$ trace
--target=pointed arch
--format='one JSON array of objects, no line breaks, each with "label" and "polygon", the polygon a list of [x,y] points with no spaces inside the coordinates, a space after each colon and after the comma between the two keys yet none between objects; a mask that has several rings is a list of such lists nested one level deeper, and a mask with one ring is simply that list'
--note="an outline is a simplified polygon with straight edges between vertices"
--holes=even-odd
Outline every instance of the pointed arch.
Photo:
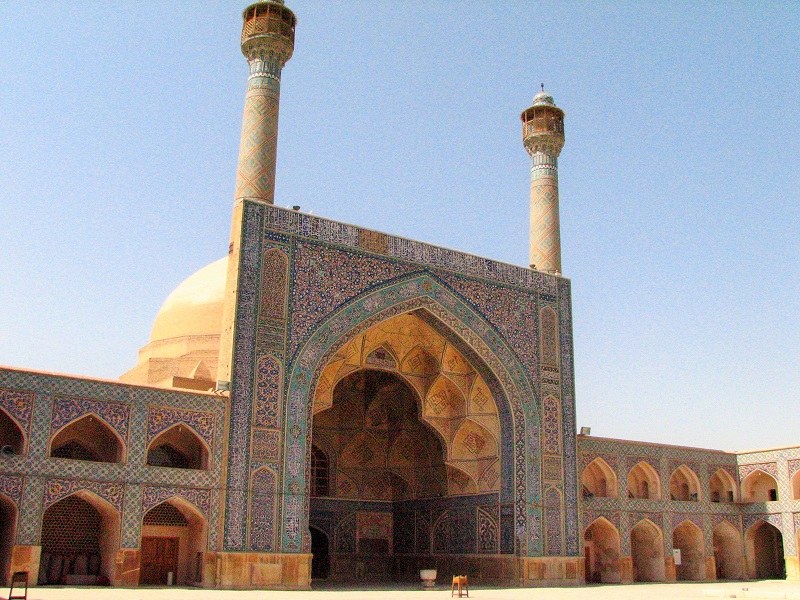
[{"label": "pointed arch", "polygon": [[684,463],[674,470],[670,477],[669,486],[671,500],[682,501],[692,501],[696,502],[700,500],[700,484],[699,479],[695,472]]},{"label": "pointed arch", "polygon": [[661,499],[661,485],[658,473],[647,461],[640,461],[630,469],[627,479],[627,492],[629,498],[634,498],[656,500]]},{"label": "pointed arch", "polygon": [[[208,523],[206,517],[196,505],[181,496],[175,495],[161,502],[147,511],[144,516],[141,534],[140,575],[140,584],[167,585],[167,572],[172,571],[177,585],[187,585],[203,582],[203,562],[202,557],[207,547]],[[163,552],[167,548],[172,548],[174,552]],[[166,553],[168,561],[163,561]]]},{"label": "pointed arch", "polygon": [[800,469],[794,473],[791,480],[792,498],[795,500],[800,500]]},{"label": "pointed arch", "polygon": [[785,570],[783,539],[781,531],[777,527],[762,519],[760,519],[747,529],[745,536],[745,544],[747,563],[748,578],[763,579],[784,579],[786,575]]},{"label": "pointed arch", "polygon": [[26,437],[22,428],[17,420],[4,409],[0,406],[0,448],[10,448],[12,453],[16,455],[21,455],[25,453]]},{"label": "pointed arch", "polygon": [[743,502],[765,502],[778,500],[778,487],[776,479],[770,474],[760,469],[756,469],[745,477],[741,482],[741,494]]},{"label": "pointed arch", "polygon": [[727,520],[723,520],[714,527],[712,533],[712,541],[717,579],[739,580],[743,578],[743,549],[742,538],[737,528]]},{"label": "pointed arch", "polygon": [[11,574],[11,557],[13,548],[16,542],[16,534],[18,519],[18,508],[15,502],[6,494],[0,493],[0,584],[7,585]]},{"label": "pointed arch", "polygon": [[581,475],[581,479],[584,497],[604,497],[615,498],[619,495],[617,491],[618,487],[617,477],[614,471],[602,457],[595,457],[584,469]]},{"label": "pointed arch", "polygon": [[43,515],[40,540],[41,552],[38,584],[66,583],[73,585],[96,585],[105,582],[115,583],[115,561],[120,539],[120,515],[116,507],[92,491],[81,488],[48,506]]},{"label": "pointed arch", "polygon": [[[524,435],[526,426],[536,427],[539,423],[538,408],[532,403],[523,403],[522,398],[534,396],[526,370],[514,353],[496,333],[491,324],[434,277],[427,274],[413,274],[372,289],[339,307],[326,319],[318,324],[309,337],[299,347],[288,376],[288,424],[298,435],[287,439],[287,460],[301,459],[309,453],[307,430],[311,424],[307,403],[311,389],[328,360],[345,340],[353,338],[373,325],[396,315],[411,312],[420,316],[435,328],[447,330],[454,341],[465,345],[459,351],[472,361],[497,396],[501,424],[502,450],[508,454],[502,455],[501,502],[513,503],[515,528],[528,531],[529,537],[522,540],[524,552],[541,550],[541,535],[536,524],[541,523],[541,508],[534,503],[525,502],[529,495],[539,496],[539,447],[532,447],[537,437]],[[294,551],[301,548],[300,532],[307,516],[301,505],[285,503],[284,519],[293,526],[285,528],[281,548]],[[281,497],[291,498],[290,489],[303,489],[306,485],[304,473],[295,473],[285,478]],[[525,485],[515,486],[515,481],[525,481]],[[514,438],[525,442],[515,444]]]},{"label": "pointed arch", "polygon": [[706,579],[705,566],[705,546],[703,533],[699,526],[689,520],[685,520],[673,529],[672,548],[681,550],[681,564],[676,566],[676,576],[678,580],[699,581]]},{"label": "pointed arch", "polygon": [[587,550],[586,555],[587,564],[586,565],[587,583],[621,583],[621,566],[620,559],[621,549],[620,536],[616,527],[604,517],[597,517],[584,531],[584,546]]},{"label": "pointed arch", "polygon": [[664,546],[662,529],[648,519],[643,519],[636,524],[631,531],[630,538],[630,543],[633,568],[633,580],[640,582],[656,582],[665,580]]},{"label": "pointed arch", "polygon": [[120,463],[124,462],[125,450],[125,443],[116,430],[104,419],[96,413],[90,412],[75,419],[61,427],[51,438],[49,446],[49,453],[51,457],[97,462]]},{"label": "pointed arch", "polygon": [[156,436],[148,445],[146,462],[148,466],[177,468],[184,469],[207,470],[209,466],[209,458],[210,452],[206,443],[193,427],[183,422],[178,422],[166,429]]},{"label": "pointed arch", "polygon": [[725,469],[718,468],[709,479],[709,500],[712,502],[736,502],[738,499],[738,492],[735,480]]}]

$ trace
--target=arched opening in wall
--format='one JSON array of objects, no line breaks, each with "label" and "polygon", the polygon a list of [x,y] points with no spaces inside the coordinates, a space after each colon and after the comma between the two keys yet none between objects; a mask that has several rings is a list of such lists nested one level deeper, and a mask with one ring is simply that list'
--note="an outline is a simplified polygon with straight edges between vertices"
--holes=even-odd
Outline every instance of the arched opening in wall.
[{"label": "arched opening in wall", "polygon": [[119,547],[120,531],[119,513],[111,504],[90,492],[82,491],[66,497],[48,507],[42,519],[41,544],[41,554],[38,584],[85,585],[106,585],[114,583],[116,554]]},{"label": "arched opening in wall", "polygon": [[669,484],[670,494],[670,499],[677,501],[699,501],[700,482],[694,471],[685,465],[680,465],[671,475]]},{"label": "arched opening in wall", "polygon": [[672,548],[680,550],[681,565],[676,565],[676,576],[678,580],[695,581],[705,580],[705,564],[704,541],[701,529],[694,523],[688,520],[683,522],[673,530]]},{"label": "arched opening in wall", "polygon": [[0,447],[6,452],[10,452],[16,455],[24,454],[25,439],[22,430],[14,419],[4,410],[0,407]]},{"label": "arched opening in wall", "polygon": [[[421,309],[384,320],[347,340],[330,355],[313,382],[313,415],[309,453],[310,526],[330,534],[330,581],[371,582],[391,580],[419,582],[419,569],[431,568],[482,576],[483,580],[500,580],[507,575],[495,566],[513,555],[515,537],[508,527],[501,536],[501,510],[505,525],[513,525],[514,495],[511,453],[514,447],[512,417],[504,403],[503,388],[477,354],[430,313]],[[327,457],[327,497],[314,475],[325,461]],[[479,562],[477,556],[497,556]],[[501,469],[501,450],[506,470]]]},{"label": "arched opening in wall", "polygon": [[315,527],[310,527],[312,560],[312,579],[327,579],[330,572],[330,552],[328,536],[322,531]]},{"label": "arched opening in wall", "polygon": [[603,517],[596,519],[585,531],[584,538],[586,553],[586,583],[617,583],[621,582],[620,547],[620,536],[615,526]]},{"label": "arched opening in wall", "polygon": [[115,463],[123,463],[124,455],[124,444],[115,431],[101,418],[93,414],[88,414],[68,424],[58,431],[51,441],[50,457],[87,461]]},{"label": "arched opening in wall", "polygon": [[0,585],[7,585],[10,577],[11,559],[12,550],[15,543],[17,516],[17,509],[15,503],[3,494],[0,494]]},{"label": "arched opening in wall", "polygon": [[743,578],[743,547],[741,537],[738,530],[730,523],[725,520],[714,527],[712,537],[717,579],[727,579],[734,580]]},{"label": "arched opening in wall", "polygon": [[147,459],[147,465],[151,466],[187,469],[207,470],[209,465],[209,452],[206,445],[190,426],[183,424],[176,424],[158,435],[148,446]]},{"label": "arched opening in wall", "polygon": [[709,480],[709,498],[711,502],[735,502],[737,499],[736,484],[733,478],[728,472],[723,469],[717,469]]},{"label": "arched opening in wall", "polygon": [[756,470],[744,478],[741,483],[742,500],[745,502],[765,502],[778,500],[777,487],[777,483],[774,477],[760,470]]},{"label": "arched opening in wall", "polygon": [[173,582],[179,585],[188,585],[202,582],[202,571],[203,557],[207,544],[207,522],[203,515],[190,503],[178,497],[174,497],[151,508],[144,516],[141,537],[140,585],[167,585],[171,572]]},{"label": "arched opening in wall", "polygon": [[628,498],[648,499],[655,500],[661,499],[661,490],[660,479],[655,469],[648,463],[644,461],[640,461],[629,471],[627,485]]},{"label": "arched opening in wall", "polygon": [[581,475],[582,487],[582,493],[585,498],[598,497],[604,497],[617,498],[617,477],[613,470],[602,457],[597,457],[588,464]]},{"label": "arched opening in wall", "polygon": [[792,485],[791,483],[792,491],[792,496],[794,500],[800,500],[800,470],[796,471],[792,478]]},{"label": "arched opening in wall", "polygon": [[757,579],[785,579],[785,568],[783,542],[782,533],[772,524],[760,520],[748,529],[746,535],[746,549],[749,577]]},{"label": "arched opening in wall", "polygon": [[631,532],[631,551],[633,567],[633,580],[640,582],[656,582],[665,580],[664,545],[663,536],[661,530],[649,520],[645,519],[637,524]]}]

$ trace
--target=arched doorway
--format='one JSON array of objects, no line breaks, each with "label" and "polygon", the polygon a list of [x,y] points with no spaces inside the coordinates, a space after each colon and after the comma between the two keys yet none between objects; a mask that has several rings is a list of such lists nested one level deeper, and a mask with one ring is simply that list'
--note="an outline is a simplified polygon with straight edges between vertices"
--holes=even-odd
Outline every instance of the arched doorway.
[{"label": "arched doorway", "polygon": [[670,494],[670,499],[676,501],[699,501],[700,485],[698,477],[690,468],[685,465],[681,465],[671,475],[669,484]]},{"label": "arched doorway", "polygon": [[785,566],[782,534],[775,526],[764,521],[759,521],[747,530],[746,543],[749,577],[759,579],[785,579]]},{"label": "arched doorway", "polygon": [[50,446],[51,450],[50,455],[55,458],[63,458],[87,461],[117,463],[123,462],[124,450],[123,442],[110,426],[101,418],[93,414],[89,414],[70,423],[59,430],[53,438]]},{"label": "arched doorway", "polygon": [[712,537],[717,579],[743,579],[743,547],[739,531],[727,521],[723,521],[714,527]]},{"label": "arched doorway", "polygon": [[328,536],[318,528],[310,526],[312,561],[312,579],[327,579],[330,572],[330,552]]},{"label": "arched doorway", "polygon": [[15,420],[4,410],[0,407],[0,448],[5,453],[9,453],[19,455],[23,453],[24,449],[24,436],[21,429]]},{"label": "arched doorway", "polygon": [[680,550],[681,564],[676,565],[676,580],[700,581],[705,579],[705,564],[704,541],[701,529],[694,523],[688,520],[683,522],[673,530],[672,548]]},{"label": "arched doorway", "polygon": [[617,476],[603,458],[597,457],[588,464],[581,475],[582,491],[584,497],[604,497],[617,498]]},{"label": "arched doorway", "polygon": [[736,484],[732,476],[726,471],[722,469],[718,469],[709,480],[710,502],[735,502],[737,499],[736,488]]},{"label": "arched doorway", "polygon": [[17,517],[17,508],[13,501],[4,495],[0,493],[0,584],[6,585],[10,577],[11,558],[11,554],[15,541]]},{"label": "arched doorway", "polygon": [[202,570],[203,554],[206,548],[207,532],[206,518],[192,505],[179,497],[174,497],[151,508],[144,516],[141,536],[141,555],[140,584],[159,585],[167,585],[171,572],[173,582],[179,585],[186,585],[202,582]]},{"label": "arched doorway", "polygon": [[656,582],[665,580],[664,548],[663,535],[660,529],[650,521],[646,519],[637,524],[631,532],[631,549],[633,568],[633,580],[640,582]]},{"label": "arched doorway", "polygon": [[655,500],[661,499],[661,489],[659,476],[654,468],[648,462],[640,461],[629,471],[627,483],[628,498],[648,499]]},{"label": "arched doorway", "polygon": [[777,482],[773,476],[761,470],[755,470],[742,480],[741,485],[742,500],[745,502],[765,502],[778,500],[777,487]]},{"label": "arched doorway", "polygon": [[119,546],[120,526],[119,514],[113,506],[90,492],[81,491],[60,500],[47,508],[42,519],[40,571],[38,581],[40,585],[53,584],[76,585],[101,585],[113,583],[116,554]]},{"label": "arched doorway", "polygon": [[205,444],[189,425],[177,424],[159,434],[148,446],[147,462],[149,466],[204,470],[208,469],[208,462],[209,452]]},{"label": "arched doorway", "polygon": [[616,527],[606,519],[601,517],[594,521],[585,531],[584,538],[586,553],[586,583],[620,583],[621,579],[620,562],[620,537]]}]

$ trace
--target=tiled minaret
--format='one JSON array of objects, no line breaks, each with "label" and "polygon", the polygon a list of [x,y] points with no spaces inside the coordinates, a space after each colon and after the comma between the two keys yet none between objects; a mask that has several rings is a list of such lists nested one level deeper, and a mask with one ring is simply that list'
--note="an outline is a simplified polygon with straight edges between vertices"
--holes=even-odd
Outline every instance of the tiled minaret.
[{"label": "tiled minaret", "polygon": [[281,70],[293,54],[296,19],[294,13],[286,7],[283,0],[262,0],[251,5],[244,10],[241,49],[250,66],[246,93],[236,183],[235,198],[224,307],[218,369],[218,386],[224,390],[230,382],[231,360],[240,256],[240,244],[242,221],[242,202],[247,199],[258,200],[272,204],[274,199]]},{"label": "tiled minaret", "polygon": [[559,215],[558,172],[557,160],[564,143],[564,111],[556,106],[552,97],[543,90],[534,97],[532,106],[525,110],[521,115],[523,126],[523,143],[532,160],[530,191],[530,250],[529,261],[531,268],[544,272],[556,274],[561,274],[561,253]]}]

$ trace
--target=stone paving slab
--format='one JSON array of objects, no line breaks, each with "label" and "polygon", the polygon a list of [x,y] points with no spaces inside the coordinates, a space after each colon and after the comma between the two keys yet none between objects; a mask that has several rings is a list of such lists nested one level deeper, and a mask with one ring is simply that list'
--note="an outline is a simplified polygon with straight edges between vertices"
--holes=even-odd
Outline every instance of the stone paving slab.
[{"label": "stone paving slab", "polygon": [[[747,598],[751,600],[800,600],[800,582],[762,581],[756,582],[653,584],[615,585],[596,585],[574,588],[514,588],[508,589],[476,587],[470,590],[470,598],[477,600],[708,600],[716,598]],[[432,591],[424,591],[412,588],[334,589],[307,591],[237,591],[171,587],[122,589],[118,588],[60,587],[30,588],[28,600],[379,600],[443,600],[450,597],[450,588],[442,586]],[[0,592],[0,598],[6,599],[7,589]]]}]

